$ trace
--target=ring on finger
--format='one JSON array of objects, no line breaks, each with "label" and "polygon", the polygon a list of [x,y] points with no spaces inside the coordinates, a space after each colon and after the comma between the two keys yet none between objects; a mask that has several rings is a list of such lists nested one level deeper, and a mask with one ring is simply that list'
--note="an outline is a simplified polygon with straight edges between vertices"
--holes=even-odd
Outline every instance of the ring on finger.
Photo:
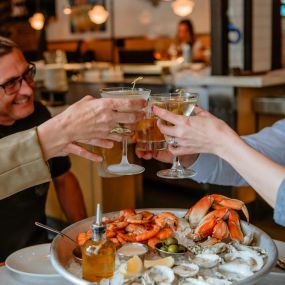
[{"label": "ring on finger", "polygon": [[133,132],[128,128],[124,127],[124,124],[122,123],[118,123],[118,126],[112,129],[110,132],[111,133],[124,134]]},{"label": "ring on finger", "polygon": [[170,137],[170,139],[168,139],[167,143],[172,146],[175,147],[179,146],[178,145],[178,144],[175,137]]}]

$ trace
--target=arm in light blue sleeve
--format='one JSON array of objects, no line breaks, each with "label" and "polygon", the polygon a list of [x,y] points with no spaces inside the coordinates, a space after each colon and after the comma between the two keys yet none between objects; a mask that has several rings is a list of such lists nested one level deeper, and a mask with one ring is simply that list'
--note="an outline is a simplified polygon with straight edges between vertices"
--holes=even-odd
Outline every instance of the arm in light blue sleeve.
[{"label": "arm in light blue sleeve", "polygon": [[[237,173],[231,165],[222,159],[212,154],[201,154],[197,160],[191,167],[197,174],[193,178],[195,181],[203,183],[209,183],[221,185],[225,185],[240,186],[247,185],[246,181]],[[258,151],[279,164],[285,166],[285,119],[277,122],[271,127],[265,128],[255,134],[242,137],[244,141]]]},{"label": "arm in light blue sleeve", "polygon": [[285,202],[285,179],[284,179],[281,184],[278,190],[275,207],[274,208],[274,219],[276,223],[281,225],[285,227],[285,206],[284,208]]}]

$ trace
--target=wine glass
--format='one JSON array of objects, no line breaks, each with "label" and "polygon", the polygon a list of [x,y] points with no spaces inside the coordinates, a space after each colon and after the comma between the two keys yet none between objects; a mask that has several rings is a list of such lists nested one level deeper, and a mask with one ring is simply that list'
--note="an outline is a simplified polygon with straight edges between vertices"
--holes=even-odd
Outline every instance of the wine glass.
[{"label": "wine glass", "polygon": [[[197,102],[198,95],[190,92],[181,92],[179,93],[172,93],[160,94],[151,96],[154,105],[156,105],[161,108],[165,109],[178,115],[190,116]],[[169,169],[161,170],[157,172],[157,176],[162,178],[175,179],[180,179],[191,178],[196,174],[194,170],[190,169],[185,169],[181,164],[178,157],[174,155],[172,167]],[[175,138],[167,138],[167,144],[174,147],[178,147],[176,141],[175,143]],[[167,125],[172,125],[171,123],[163,121]]]},{"label": "wine glass", "polygon": [[[120,175],[131,175],[138,174],[144,172],[145,168],[139,165],[129,163],[127,156],[128,141],[128,137],[132,134],[132,130],[128,128],[128,126],[122,123],[119,123],[118,127],[112,130],[112,132],[118,133],[123,136],[122,141],[122,155],[121,162],[118,164],[108,165],[107,169],[110,173]],[[147,100],[150,94],[151,90],[142,88],[122,87],[114,87],[110,88],[103,88],[101,91],[101,98],[124,99],[143,99]],[[127,111],[123,109],[119,109],[116,111],[123,112],[127,112],[138,111],[137,109],[133,110],[128,109]]]}]

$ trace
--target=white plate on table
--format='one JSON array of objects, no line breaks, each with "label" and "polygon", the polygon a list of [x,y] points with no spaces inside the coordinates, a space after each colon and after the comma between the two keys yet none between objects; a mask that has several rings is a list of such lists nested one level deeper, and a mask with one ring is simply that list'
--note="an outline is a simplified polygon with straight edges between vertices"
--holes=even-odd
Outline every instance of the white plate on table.
[{"label": "white plate on table", "polygon": [[41,277],[48,278],[59,277],[59,275],[53,267],[50,261],[50,243],[46,244],[43,244],[27,247],[19,250],[13,253],[6,259],[5,264],[8,269],[13,272],[27,276],[32,277]]}]

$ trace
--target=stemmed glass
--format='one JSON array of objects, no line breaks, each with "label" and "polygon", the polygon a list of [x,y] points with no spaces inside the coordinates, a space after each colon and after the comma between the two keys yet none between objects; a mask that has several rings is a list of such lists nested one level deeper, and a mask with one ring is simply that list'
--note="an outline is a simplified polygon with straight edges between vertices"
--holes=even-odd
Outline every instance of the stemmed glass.
[{"label": "stemmed glass", "polygon": [[[138,174],[144,172],[145,168],[139,165],[134,164],[130,164],[127,157],[128,141],[128,137],[132,134],[132,130],[128,128],[128,126],[124,124],[120,123],[117,128],[113,129],[113,132],[119,133],[123,136],[122,141],[122,155],[121,162],[118,164],[109,165],[107,168],[108,172],[119,175],[131,175]],[[142,88],[122,87],[115,87],[111,88],[103,88],[101,91],[101,97],[105,98],[120,99],[143,99],[147,100],[150,94],[151,90]],[[122,112],[126,112],[139,111],[137,110],[132,110],[128,109],[127,111],[123,109],[117,111]]]},{"label": "stemmed glass", "polygon": [[[154,105],[156,105],[161,108],[165,109],[178,115],[190,116],[197,102],[198,95],[193,93],[187,92],[183,92],[179,93],[172,93],[160,94],[151,96]],[[191,178],[196,174],[194,170],[190,169],[185,169],[181,164],[178,157],[174,155],[172,167],[169,169],[161,170],[157,172],[157,176],[162,178],[175,179],[180,179]],[[175,143],[175,138],[167,138],[167,144],[174,147],[178,147],[176,141]],[[173,125],[167,122],[163,122],[168,125]]]}]

